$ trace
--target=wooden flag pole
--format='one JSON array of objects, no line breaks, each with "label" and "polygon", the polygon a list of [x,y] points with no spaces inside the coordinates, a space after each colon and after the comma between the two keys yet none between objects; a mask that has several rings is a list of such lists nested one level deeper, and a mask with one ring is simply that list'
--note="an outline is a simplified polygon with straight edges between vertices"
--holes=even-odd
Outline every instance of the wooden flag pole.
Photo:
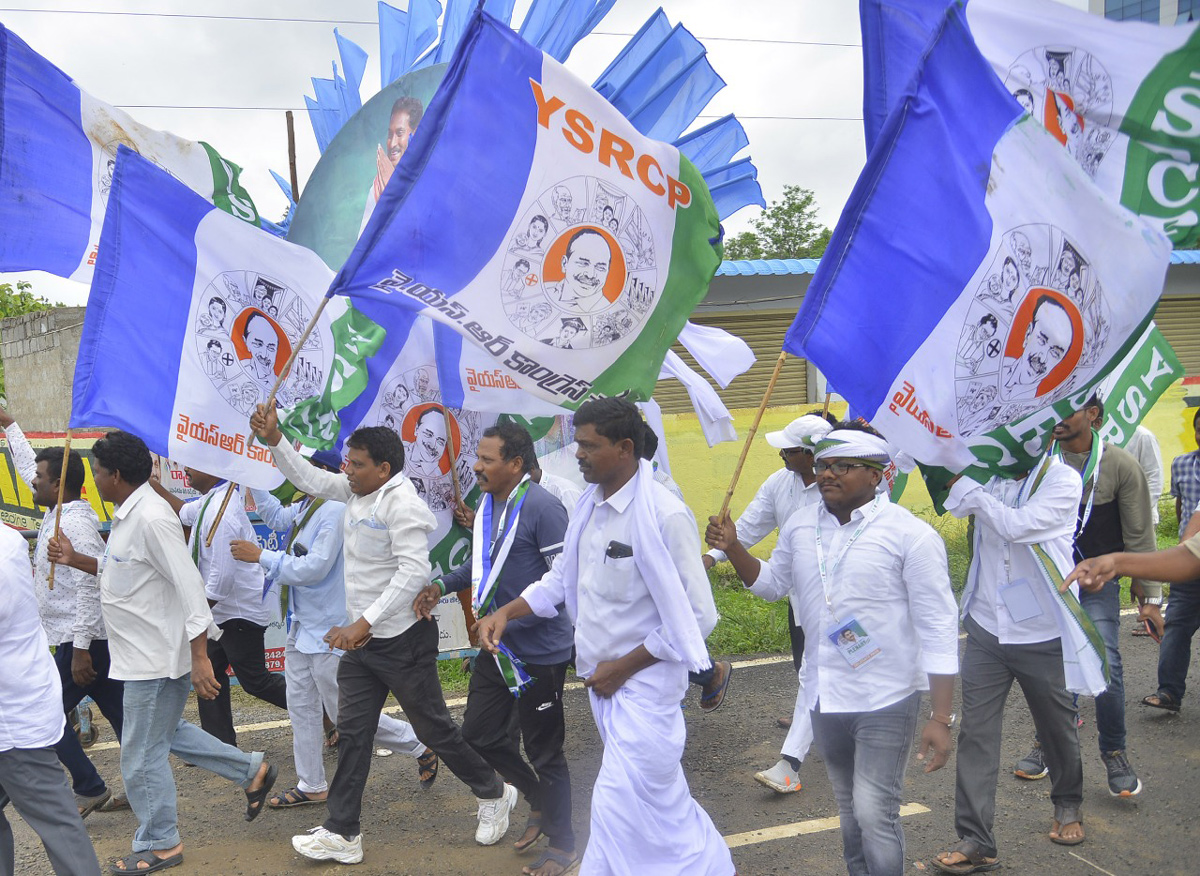
[{"label": "wooden flag pole", "polygon": [[291,352],[283,368],[277,377],[266,403],[268,410],[274,406],[276,394],[286,379],[300,351],[309,338],[330,298],[328,296],[324,296],[297,342],[293,346]]},{"label": "wooden flag pole", "polygon": [[287,131],[289,165],[292,200],[297,203],[300,196],[298,183],[293,112],[289,110],[285,112]]},{"label": "wooden flag pole", "polygon": [[718,515],[719,520],[727,518],[731,500],[755,435],[763,415],[787,357],[787,352],[781,352],[767,386],[762,400],[747,434],[745,442]]},{"label": "wooden flag pole", "polygon": [[[205,540],[205,547],[211,547],[215,534],[228,505],[233,494],[238,488],[238,484],[230,483],[216,516]],[[199,537],[199,532],[196,536]]]},{"label": "wooden flag pole", "polygon": [[823,408],[822,413],[822,418],[827,418],[830,406],[832,392],[827,390],[825,396]]},{"label": "wooden flag pole", "polygon": [[[59,537],[61,530],[60,526],[62,509],[72,436],[72,431],[69,427],[66,432],[63,448],[63,457],[61,467],[55,514],[54,534],[55,538]],[[48,580],[48,589],[53,591],[56,571],[56,564],[52,562],[49,569]]]}]

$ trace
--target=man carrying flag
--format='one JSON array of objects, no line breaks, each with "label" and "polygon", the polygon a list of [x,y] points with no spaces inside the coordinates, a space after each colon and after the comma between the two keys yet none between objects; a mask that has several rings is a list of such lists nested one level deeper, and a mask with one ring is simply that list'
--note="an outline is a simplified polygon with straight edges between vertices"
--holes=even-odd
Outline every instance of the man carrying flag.
[{"label": "man carrying flag", "polygon": [[[537,876],[558,876],[578,860],[571,820],[571,776],[563,750],[565,731],[562,692],[573,649],[573,627],[564,610],[546,618],[533,617],[510,625],[496,654],[479,656],[472,673],[462,731],[464,739],[525,796],[532,810],[524,834],[514,846],[519,852],[530,848],[543,833],[549,839],[549,849],[523,872]],[[504,422],[483,432],[474,469],[483,498],[474,516],[471,560],[423,589],[412,605],[418,616],[428,619],[442,596],[471,586],[475,612],[481,618],[518,598],[525,588],[545,575],[561,552],[568,519],[564,506],[530,478],[529,469],[537,462],[532,440],[527,430],[514,422]],[[526,764],[509,729],[515,711],[532,769]]]},{"label": "man carrying flag", "polygon": [[346,651],[339,664],[338,767],[328,794],[328,816],[323,824],[291,839],[295,850],[306,857],[349,864],[361,862],[363,856],[360,815],[378,720],[388,692],[393,693],[417,735],[477,796],[479,820],[475,841],[485,846],[498,842],[506,832],[517,795],[465,741],[449,713],[437,673],[438,627],[436,620],[420,620],[410,606],[430,575],[427,533],[435,527],[434,518],[404,473],[404,448],[398,435],[384,427],[360,427],[348,438],[345,472],[336,474],[314,468],[282,438],[275,409],[260,405],[250,422],[251,429],[268,446],[279,469],[296,487],[309,495],[346,503],[343,522],[346,601],[351,623],[330,628],[324,639],[330,648]]},{"label": "man carrying flag", "polygon": [[998,863],[993,823],[1004,707],[1014,679],[1019,683],[1034,720],[1052,779],[1053,820],[1049,836],[1054,843],[1073,846],[1084,840],[1082,820],[1083,774],[1072,693],[1101,694],[1105,685],[1098,642],[1082,642],[1083,650],[1074,647],[1087,627],[1096,639],[1098,635],[1082,615],[1075,592],[1059,594],[1056,586],[1071,563],[1075,518],[1083,486],[1077,472],[1050,454],[1031,472],[1017,479],[990,478],[985,484],[961,476],[953,482],[944,505],[957,518],[974,517],[972,552],[961,609],[967,640],[961,666],[962,718],[958,741],[955,826],[960,842],[929,862],[936,870],[953,875],[991,869]]},{"label": "man carrying flag", "polygon": [[584,494],[567,530],[563,554],[548,573],[513,600],[481,619],[478,629],[481,646],[498,655],[509,623],[533,613],[542,618],[557,617],[561,604],[574,621],[578,674],[583,678],[605,751],[592,796],[590,839],[581,864],[581,876],[643,872],[666,876],[730,876],[734,871],[729,849],[706,812],[690,795],[680,761],[685,741],[685,726],[679,705],[687,689],[687,670],[700,671],[710,663],[703,640],[718,620],[709,583],[699,558],[695,521],[689,510],[655,481],[649,462],[639,459],[645,427],[635,405],[626,399],[606,398],[583,403],[575,416],[576,455],[585,479],[593,486]]}]

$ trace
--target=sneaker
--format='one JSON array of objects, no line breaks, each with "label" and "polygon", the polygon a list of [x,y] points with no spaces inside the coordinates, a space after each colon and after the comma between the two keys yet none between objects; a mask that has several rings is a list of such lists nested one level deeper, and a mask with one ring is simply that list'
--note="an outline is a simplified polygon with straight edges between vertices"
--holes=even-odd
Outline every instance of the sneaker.
[{"label": "sneaker", "polygon": [[518,793],[513,785],[505,783],[501,797],[490,799],[478,798],[478,827],[475,839],[479,845],[492,845],[498,842],[508,830],[511,813],[517,803]]},{"label": "sneaker", "polygon": [[797,792],[802,789],[798,774],[786,760],[781,759],[771,769],[759,772],[754,775],[755,780],[781,794],[787,794]]},{"label": "sneaker", "polygon": [[293,836],[292,845],[297,853],[314,860],[331,860],[345,864],[354,864],[362,862],[363,856],[361,834],[348,838],[319,826],[309,830],[306,834]]},{"label": "sneaker", "polygon": [[1020,778],[1028,780],[1039,780],[1044,778],[1048,775],[1048,771],[1040,744],[1036,743],[1028,755],[1018,761],[1014,768],[1014,775]]},{"label": "sneaker", "polygon": [[1142,789],[1142,783],[1129,763],[1124,751],[1113,751],[1111,752],[1102,752],[1101,756],[1107,770],[1108,783],[1110,795],[1117,797],[1130,797],[1139,794]]}]

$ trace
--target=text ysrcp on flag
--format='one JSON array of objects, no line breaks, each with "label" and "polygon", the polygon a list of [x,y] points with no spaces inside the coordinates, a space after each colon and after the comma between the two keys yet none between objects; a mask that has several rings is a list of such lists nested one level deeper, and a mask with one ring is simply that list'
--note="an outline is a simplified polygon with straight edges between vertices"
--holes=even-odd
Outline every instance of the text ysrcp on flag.
[{"label": "text ysrcp on flag", "polygon": [[[591,154],[594,150],[600,164],[609,168],[615,168],[628,179],[636,179],[631,162],[636,170],[636,178],[653,194],[666,198],[669,208],[686,207],[691,203],[691,191],[687,185],[663,171],[657,160],[649,152],[638,155],[632,143],[602,126],[597,140],[594,136],[597,125],[586,115],[576,108],[566,108],[563,116],[564,126],[560,129],[566,140],[581,152]],[[551,119],[567,105],[562,98],[555,96],[547,97],[540,82],[531,78],[530,82],[537,105],[537,123],[549,131]],[[651,180],[650,170],[656,171],[662,182]]]}]

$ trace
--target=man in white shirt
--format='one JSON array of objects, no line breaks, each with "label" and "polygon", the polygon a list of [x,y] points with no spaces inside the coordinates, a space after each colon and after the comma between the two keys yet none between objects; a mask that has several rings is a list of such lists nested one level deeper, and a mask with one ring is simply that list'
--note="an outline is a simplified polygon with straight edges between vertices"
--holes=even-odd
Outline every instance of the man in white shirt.
[{"label": "man in white shirt", "polygon": [[[342,522],[345,504],[302,495],[285,508],[270,491],[252,490],[258,514],[270,528],[284,534],[282,550],[264,550],[255,539],[235,539],[229,547],[235,560],[257,564],[278,587],[287,588],[289,613],[285,658],[289,718],[292,726],[297,785],[268,799],[271,808],[287,808],[324,802],[328,795],[323,750],[322,716],[327,714],[335,726],[338,719],[337,668],[342,652],[330,649],[323,639],[332,627],[347,625],[344,574]],[[438,756],[419,742],[408,723],[381,713],[375,739],[381,744],[417,758],[423,787],[429,788],[437,776]],[[310,457],[310,463],[333,473],[341,472],[341,456],[334,450],[319,450]]]},{"label": "man in white shirt", "polygon": [[944,543],[932,528],[876,491],[890,457],[884,439],[845,423],[817,442],[814,468],[823,502],[797,510],[785,523],[769,562],[759,562],[739,543],[733,522],[713,516],[705,535],[709,545],[725,552],[750,591],[771,601],[794,595],[799,625],[806,630],[804,695],[810,707],[814,741],[822,753],[839,808],[845,859],[850,876],[902,876],[907,866],[899,810],[908,756],[916,732],[923,690],[929,689],[933,708],[920,736],[918,760],[932,755],[924,771],[940,769],[949,757],[958,626]]},{"label": "man in white shirt", "polygon": [[207,653],[207,640],[212,621],[200,573],[189,556],[178,517],[148,483],[153,463],[144,441],[128,433],[115,430],[93,444],[94,476],[100,497],[117,505],[106,550],[100,559],[76,553],[68,538],[53,538],[48,548],[50,560],[99,575],[104,619],[109,632],[113,676],[124,681],[124,726],[121,765],[126,792],[139,824],[133,840],[133,854],[110,866],[114,876],[128,876],[182,864],[183,846],[178,827],[175,786],[168,753],[239,784],[247,795],[246,821],[253,821],[260,813],[278,772],[260,752],[246,753],[223,743],[181,718],[192,686],[200,699],[214,699],[219,689]]},{"label": "man in white shirt", "polygon": [[0,668],[0,789],[0,875],[13,876],[15,871],[14,834],[3,811],[10,799],[23,820],[39,835],[55,874],[62,876],[100,876],[99,863],[86,830],[77,814],[73,798],[53,747],[65,731],[61,685],[39,617],[25,539],[13,529],[0,526]]},{"label": "man in white shirt", "polygon": [[[1100,688],[1081,686],[1073,671],[1069,679],[1063,661],[1079,665],[1065,625],[1078,622],[1062,607],[1050,572],[1063,576],[1071,570],[1075,516],[1083,489],[1080,475],[1058,458],[1048,457],[1031,473],[1016,479],[993,478],[983,484],[961,476],[953,480],[944,507],[957,518],[974,517],[972,558],[960,607],[967,639],[961,667],[962,723],[958,739],[955,830],[961,841],[929,862],[935,870],[960,874],[966,868],[989,869],[998,863],[993,825],[1004,707],[1014,679],[1019,683],[1031,713],[1051,779],[1054,814],[1049,838],[1057,844],[1076,845],[1084,840],[1080,808],[1083,796],[1081,755],[1070,688],[1092,696],[1104,688],[1102,672],[1092,680]],[[1074,591],[1068,596],[1078,615],[1084,618]]]},{"label": "man in white shirt", "polygon": [[[766,443],[776,449],[785,466],[767,478],[735,523],[739,543],[748,549],[758,544],[772,532],[780,528],[797,509],[820,502],[814,470],[813,444],[833,429],[831,420],[813,411],[796,419],[783,429],[765,434]],[[781,750],[781,758],[773,767],[755,774],[756,780],[779,793],[793,793],[800,790],[799,769],[811,743],[805,722],[795,726],[793,716],[779,718],[776,723],[789,731]],[[804,630],[796,623],[794,603],[789,597],[788,622],[794,668],[802,683],[802,667],[805,639]],[[727,558],[723,552],[711,549],[703,558],[706,570]],[[802,703],[802,689],[797,692],[797,704]]]},{"label": "man in white shirt", "polygon": [[[55,645],[54,658],[62,688],[64,713],[72,711],[86,696],[91,697],[120,740],[123,722],[123,684],[109,676],[110,660],[107,636],[102,617],[99,583],[95,576],[67,567],[57,568],[54,589],[49,588],[50,563],[47,556],[47,545],[54,532],[63,455],[62,447],[51,447],[35,452],[17,423],[0,406],[0,418],[16,470],[31,489],[35,503],[46,508],[34,552],[34,590],[46,638]],[[60,519],[60,530],[85,553],[96,555],[103,553],[98,517],[90,504],[81,497],[86,472],[78,451],[70,451]],[[82,818],[99,808],[127,808],[123,796],[116,799],[84,751],[75,732],[67,730],[55,746],[60,760],[70,773],[78,807]]]},{"label": "man in white shirt", "polygon": [[505,834],[518,795],[465,741],[447,709],[437,672],[438,630],[436,619],[419,620],[411,605],[430,577],[427,533],[435,527],[435,519],[404,473],[404,447],[398,435],[385,427],[361,427],[348,438],[345,472],[338,474],[314,468],[282,438],[275,410],[261,404],[249,423],[254,433],[270,447],[278,468],[298,488],[309,495],[346,503],[343,520],[346,608],[352,621],[346,626],[332,626],[324,638],[329,647],[346,651],[339,664],[338,766],[328,794],[328,816],[324,824],[292,839],[294,849],[311,859],[353,863],[362,861],[361,812],[363,792],[370,768],[373,738],[387,693],[392,691],[419,738],[472,790],[478,801],[479,824],[475,840],[482,845],[493,845]]},{"label": "man in white shirt", "polygon": [[545,471],[536,463],[530,472],[531,480],[539,484],[561,502],[570,517],[582,493],[582,492],[574,483],[566,478]]},{"label": "man in white shirt", "polygon": [[[174,508],[184,526],[189,528],[188,549],[204,580],[206,597],[216,625],[223,633],[218,641],[208,641],[208,656],[221,689],[216,699],[198,701],[201,728],[228,745],[237,745],[230,700],[229,670],[231,666],[242,688],[254,697],[287,710],[286,683],[281,675],[267,671],[263,638],[276,613],[278,594],[274,589],[264,598],[264,572],[255,564],[240,563],[230,554],[234,540],[255,541],[255,534],[240,490],[225,480],[193,468],[184,469],[191,486],[203,495],[186,503],[162,487],[157,480],[150,481],[158,493]],[[226,504],[225,497],[232,488],[233,492]]]},{"label": "man in white shirt", "polygon": [[580,868],[581,875],[644,872],[665,876],[730,876],[734,871],[729,849],[704,809],[691,797],[680,762],[685,742],[685,726],[679,705],[687,688],[687,672],[703,670],[709,661],[703,641],[718,620],[708,580],[699,559],[695,520],[690,511],[655,481],[648,463],[638,460],[645,427],[635,405],[625,399],[607,398],[583,403],[574,416],[577,457],[583,476],[591,485],[569,525],[563,552],[551,570],[518,597],[479,621],[481,645],[496,654],[508,623],[523,616],[554,617],[563,604],[575,624],[576,670],[583,679],[606,753],[592,795],[590,837]]}]

